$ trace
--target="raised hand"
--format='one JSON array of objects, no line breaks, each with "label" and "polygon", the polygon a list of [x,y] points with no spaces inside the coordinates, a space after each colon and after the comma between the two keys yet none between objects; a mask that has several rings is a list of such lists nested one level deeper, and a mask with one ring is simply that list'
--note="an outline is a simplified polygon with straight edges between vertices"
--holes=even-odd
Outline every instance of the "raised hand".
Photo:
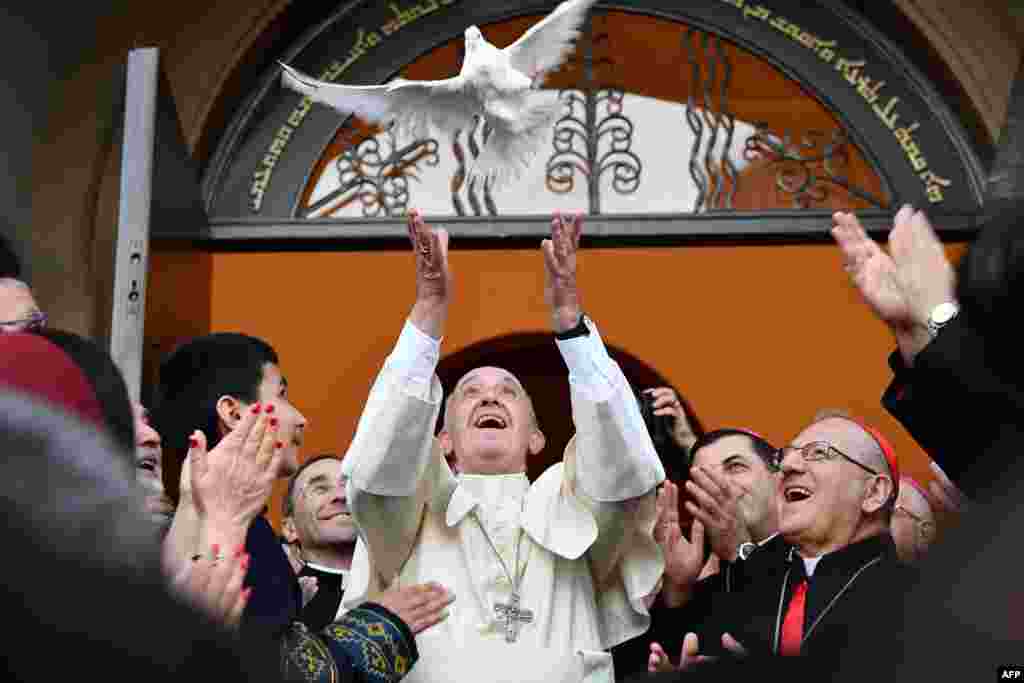
[{"label": "raised hand", "polygon": [[938,305],[955,300],[955,274],[938,237],[922,211],[911,211],[906,207],[899,213],[889,238],[889,249],[896,267],[897,280],[907,303],[912,324],[925,328],[932,310]]},{"label": "raised hand", "polygon": [[577,253],[579,249],[583,223],[582,213],[568,218],[557,211],[551,221],[551,237],[542,241],[542,249],[545,265],[545,299],[550,309],[553,327],[556,333],[570,330],[578,324],[581,313],[580,302],[577,284]]},{"label": "raised hand", "polygon": [[654,533],[654,537],[661,547],[665,561],[663,597],[667,606],[676,607],[683,603],[697,580],[705,563],[704,550],[704,526],[699,520],[695,520],[691,529],[691,538],[687,539],[681,532],[678,510],[678,487],[670,481],[666,481],[659,492],[656,504],[659,514]]},{"label": "raised hand", "polygon": [[250,522],[262,512],[279,472],[283,445],[277,438],[277,419],[273,416],[274,406],[256,403],[249,408],[235,427],[208,453],[205,435],[198,429],[191,437],[188,458],[191,471],[191,494],[198,514],[205,524],[247,529]]},{"label": "raised hand", "polygon": [[893,332],[905,361],[910,365],[917,353],[930,342],[927,321],[934,307],[942,303],[954,301],[955,274],[942,245],[923,212],[904,206],[896,215],[889,237],[889,256],[867,235],[855,217],[848,213],[835,213],[832,233],[844,256],[845,268],[864,299],[876,314]]},{"label": "raised hand", "polygon": [[413,633],[417,634],[446,619],[448,615],[447,606],[454,602],[455,596],[438,583],[432,582],[398,588],[394,588],[377,595],[374,600],[401,618],[409,627]]},{"label": "raised hand", "polygon": [[448,264],[448,250],[449,236],[445,229],[430,229],[416,210],[410,210],[407,221],[409,238],[414,250],[416,269],[416,301],[409,319],[419,330],[436,339],[443,337],[443,329],[452,288],[452,279]]},{"label": "raised hand", "polygon": [[646,390],[653,399],[652,406],[654,415],[669,415],[673,417],[673,438],[682,449],[689,449],[697,440],[682,404],[674,390],[668,387],[659,387]]},{"label": "raised hand", "polygon": [[723,560],[734,561],[740,544],[752,540],[742,512],[739,506],[739,492],[735,486],[717,472],[709,468],[697,467],[691,469],[691,478],[686,484],[686,489],[695,502],[687,501],[684,506],[694,519],[703,522],[709,536],[713,553]]},{"label": "raised hand", "polygon": [[[840,212],[833,215],[834,225],[831,232],[841,250],[844,260],[844,267],[865,301],[878,317],[892,328],[908,328],[911,324],[910,306],[898,280],[894,261],[864,230],[856,217],[851,213]],[[905,207],[897,213],[896,224],[901,224],[908,216],[909,207]]]}]

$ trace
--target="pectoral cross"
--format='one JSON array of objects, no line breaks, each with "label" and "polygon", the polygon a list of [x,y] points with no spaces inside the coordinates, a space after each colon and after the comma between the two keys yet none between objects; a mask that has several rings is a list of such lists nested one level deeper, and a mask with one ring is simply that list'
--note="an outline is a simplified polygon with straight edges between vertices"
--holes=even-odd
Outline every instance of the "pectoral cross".
[{"label": "pectoral cross", "polygon": [[531,623],[533,619],[533,614],[531,610],[520,607],[520,596],[514,592],[511,595],[507,604],[500,603],[496,603],[494,607],[495,614],[505,627],[505,631],[506,641],[510,643],[516,641],[519,633],[519,625],[522,623]]}]

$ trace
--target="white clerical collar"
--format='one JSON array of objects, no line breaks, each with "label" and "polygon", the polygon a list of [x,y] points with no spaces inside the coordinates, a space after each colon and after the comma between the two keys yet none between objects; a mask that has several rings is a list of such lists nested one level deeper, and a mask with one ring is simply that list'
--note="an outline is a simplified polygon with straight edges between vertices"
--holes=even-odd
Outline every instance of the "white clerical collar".
[{"label": "white clerical collar", "polygon": [[801,556],[801,560],[802,560],[805,566],[805,571],[808,578],[812,577],[815,569],[817,565],[824,556],[825,555],[818,555],[820,556],[809,558],[805,558]]},{"label": "white clerical collar", "polygon": [[330,567],[312,562],[307,561],[303,564],[315,570],[330,574],[335,574],[344,576],[348,576],[349,570]]},{"label": "white clerical collar", "polygon": [[450,527],[455,526],[479,504],[493,504],[510,499],[521,501],[525,496],[531,484],[524,473],[512,473],[514,474],[488,475],[461,474],[457,476],[458,485],[450,498],[446,514],[446,524]]}]

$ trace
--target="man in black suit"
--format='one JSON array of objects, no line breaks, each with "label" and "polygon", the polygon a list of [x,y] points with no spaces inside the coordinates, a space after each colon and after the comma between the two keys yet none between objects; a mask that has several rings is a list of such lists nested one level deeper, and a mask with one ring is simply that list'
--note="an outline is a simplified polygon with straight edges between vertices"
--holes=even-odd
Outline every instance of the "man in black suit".
[{"label": "man in black suit", "polygon": [[1024,443],[1024,382],[1016,324],[1024,296],[1024,204],[1002,206],[983,227],[955,272],[925,214],[904,207],[896,216],[886,250],[869,238],[852,214],[836,213],[833,231],[852,281],[874,314],[891,329],[899,349],[889,359],[895,376],[882,402],[973,502],[959,527],[943,537],[922,566],[922,581],[906,596],[907,638],[900,660],[891,663],[913,666],[915,679],[941,674],[943,678],[968,680],[989,674],[995,666],[1016,662],[1024,644],[1024,596],[1019,579],[1019,542],[1024,513],[1020,504],[1024,472],[1020,456]]},{"label": "man in black suit", "polygon": [[[902,632],[902,595],[913,580],[914,571],[899,564],[888,530],[899,472],[890,448],[877,432],[853,420],[831,416],[807,426],[786,448],[779,450],[779,533],[789,547],[781,561],[736,564],[734,576],[742,589],[720,596],[708,620],[684,639],[679,668],[690,669],[708,655],[738,654],[758,658],[777,655],[807,655],[824,670],[857,665],[866,653],[885,659],[896,656]],[[664,657],[652,658],[653,669],[671,669]]]},{"label": "man in black suit", "polygon": [[[685,503],[686,510],[695,519],[688,540],[679,529],[677,486],[667,481],[659,494],[660,517],[655,532],[667,560],[660,599],[651,609],[652,624],[645,635],[618,648],[616,652],[616,673],[620,680],[648,668],[652,643],[658,652],[678,653],[686,631],[698,629],[715,609],[717,599],[723,594],[741,589],[745,579],[784,560],[788,547],[778,535],[778,498],[776,448],[759,435],[746,429],[724,428],[711,431],[699,437],[692,446],[689,479],[684,486],[690,498]],[[709,550],[718,561],[718,570],[713,572],[704,564]]]}]

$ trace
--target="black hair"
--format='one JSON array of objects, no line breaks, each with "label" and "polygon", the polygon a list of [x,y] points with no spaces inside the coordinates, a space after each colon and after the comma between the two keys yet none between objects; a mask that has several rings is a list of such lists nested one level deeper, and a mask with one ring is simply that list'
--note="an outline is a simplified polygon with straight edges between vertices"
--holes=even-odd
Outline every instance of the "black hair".
[{"label": "black hair", "polygon": [[742,436],[747,438],[757,456],[762,460],[769,471],[775,471],[777,467],[776,457],[777,449],[761,436],[747,430],[734,428],[723,428],[710,431],[700,436],[691,448],[689,464],[691,467],[697,453],[700,449],[711,445],[724,438],[732,436]]},{"label": "black hair", "polygon": [[36,332],[62,350],[79,368],[87,379],[99,403],[107,430],[118,450],[132,457],[128,462],[134,463],[134,454],[136,443],[134,411],[126,383],[121,372],[108,352],[90,340],[70,332],[52,329],[44,329]]},{"label": "black hair", "polygon": [[[17,560],[3,563],[0,594],[17,628],[9,632],[4,666],[11,680],[31,682],[80,678],[83,671],[101,676],[113,671],[133,679],[172,683],[182,676],[230,682],[280,680],[273,646],[243,651],[236,639],[169,594],[160,564],[160,546],[142,510],[143,500],[132,473],[121,467],[108,436],[88,428],[32,399],[10,393],[0,395],[0,515],[5,522],[4,545],[9,557]],[[51,655],[41,664],[39,657],[41,643]]]},{"label": "black hair", "polygon": [[342,459],[338,455],[331,453],[327,453],[314,456],[304,461],[298,468],[288,481],[286,493],[282,502],[282,518],[291,517],[294,512],[294,504],[293,500],[294,488],[302,472],[310,466],[317,462],[325,460],[336,460],[340,462]]},{"label": "black hair", "polygon": [[20,279],[22,270],[20,260],[12,244],[4,235],[0,234],[0,278],[5,278]]},{"label": "black hair", "polygon": [[188,440],[193,431],[198,429],[204,432],[210,450],[216,445],[220,438],[216,405],[221,396],[231,396],[248,404],[257,401],[265,364],[278,364],[278,355],[268,343],[255,337],[237,333],[216,333],[192,339],[176,348],[161,363],[155,397],[151,412],[164,445],[164,488],[173,501],[178,499],[181,468],[188,449]]}]

